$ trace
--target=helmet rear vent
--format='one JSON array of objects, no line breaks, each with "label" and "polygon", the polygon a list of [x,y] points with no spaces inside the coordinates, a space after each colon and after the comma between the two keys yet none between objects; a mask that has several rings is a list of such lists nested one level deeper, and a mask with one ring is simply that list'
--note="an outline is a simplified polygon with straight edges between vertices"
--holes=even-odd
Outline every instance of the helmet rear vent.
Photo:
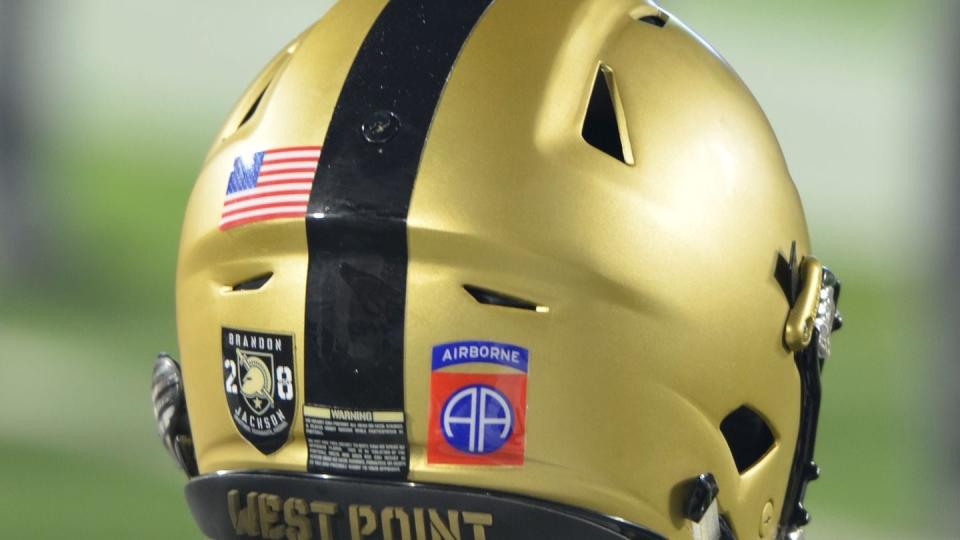
[{"label": "helmet rear vent", "polygon": [[468,284],[462,287],[478,302],[482,304],[533,311],[540,313],[544,313],[549,312],[549,308],[534,302],[488,289]]},{"label": "helmet rear vent", "polygon": [[597,70],[590,99],[584,120],[581,133],[584,140],[589,144],[620,161],[629,165],[634,163],[632,151],[626,127],[622,105],[615,81],[613,71],[609,66],[601,64]]},{"label": "helmet rear vent", "polygon": [[638,20],[641,22],[649,24],[661,28],[665,26],[668,20],[666,15],[662,11],[656,15],[649,15],[641,17]]},{"label": "helmet rear vent", "polygon": [[273,275],[272,271],[264,274],[256,276],[235,284],[231,288],[232,291],[246,291],[257,290],[261,288],[272,278]]},{"label": "helmet rear vent", "polygon": [[774,445],[774,439],[771,429],[762,417],[756,412],[744,405],[727,415],[721,423],[720,428],[726,440],[739,473],[743,473],[761,460]]},{"label": "helmet rear vent", "polygon": [[254,115],[258,109],[261,102],[269,86],[269,84],[263,88],[249,108],[239,123],[236,129],[238,129],[247,123]]}]

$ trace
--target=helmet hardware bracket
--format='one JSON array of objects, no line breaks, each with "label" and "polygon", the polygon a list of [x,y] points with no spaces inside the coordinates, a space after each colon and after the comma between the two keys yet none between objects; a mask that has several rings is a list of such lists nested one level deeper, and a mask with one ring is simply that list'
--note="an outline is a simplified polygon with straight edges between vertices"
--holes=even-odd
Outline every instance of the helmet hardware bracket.
[{"label": "helmet hardware bracket", "polygon": [[719,487],[713,473],[706,472],[689,481],[689,491],[684,508],[684,517],[692,522],[693,540],[736,540],[731,530],[719,513],[717,498]]},{"label": "helmet hardware bracket", "polygon": [[830,334],[842,326],[842,319],[837,308],[840,291],[840,283],[832,272],[813,257],[805,257],[798,265],[795,241],[792,246],[789,260],[779,255],[775,275],[790,305],[784,336],[784,344],[788,351],[793,352],[801,383],[800,427],[781,517],[779,539],[796,538],[811,518],[803,503],[807,485],[820,476],[820,469],[813,458],[822,392],[822,371],[830,350]]}]

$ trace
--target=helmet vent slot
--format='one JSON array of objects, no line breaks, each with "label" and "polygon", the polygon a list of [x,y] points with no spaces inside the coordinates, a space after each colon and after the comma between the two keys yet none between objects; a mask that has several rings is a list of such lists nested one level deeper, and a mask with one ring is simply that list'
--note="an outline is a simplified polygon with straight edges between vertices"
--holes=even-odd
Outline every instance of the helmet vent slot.
[{"label": "helmet vent slot", "polygon": [[256,98],[239,123],[236,129],[238,129],[247,123],[254,115],[257,111],[264,96],[266,92],[269,87],[268,83],[261,91]]},{"label": "helmet vent slot", "polygon": [[661,28],[665,26],[667,22],[667,17],[662,11],[656,15],[650,15],[644,16],[639,18],[638,21],[655,26]]},{"label": "helmet vent slot", "polygon": [[761,460],[774,446],[774,439],[771,429],[763,418],[756,412],[744,405],[727,415],[721,423],[720,429],[728,445],[737,468],[738,472],[743,473]]},{"label": "helmet vent slot", "polygon": [[246,291],[257,290],[263,287],[272,277],[274,273],[271,272],[256,276],[235,284],[231,288],[232,291]]},{"label": "helmet vent slot", "polygon": [[478,302],[482,304],[533,311],[540,313],[544,313],[549,312],[549,308],[538,303],[477,286],[467,284],[462,287]]},{"label": "helmet vent slot", "polygon": [[623,108],[615,82],[613,70],[608,66],[601,64],[596,73],[592,91],[583,124],[581,135],[587,143],[620,161],[629,165],[633,165],[634,161],[624,116]]}]

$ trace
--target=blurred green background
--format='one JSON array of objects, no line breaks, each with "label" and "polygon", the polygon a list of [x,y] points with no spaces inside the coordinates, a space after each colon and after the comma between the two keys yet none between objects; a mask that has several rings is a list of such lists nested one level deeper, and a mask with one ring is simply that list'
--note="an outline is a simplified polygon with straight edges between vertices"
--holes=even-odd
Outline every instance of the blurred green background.
[{"label": "blurred green background", "polygon": [[[137,2],[114,0],[0,0],[0,331],[3,370],[0,419],[0,536],[26,538],[199,538],[182,497],[183,480],[155,437],[149,394],[149,377],[154,355],[161,350],[176,352],[173,282],[180,223],[188,194],[209,143],[239,93],[275,52],[328,8],[331,2],[232,0]],[[945,296],[949,253],[957,243],[949,222],[954,195],[950,167],[956,144],[944,121],[953,106],[958,44],[953,35],[960,11],[954,2],[876,0],[777,2],[663,0],[662,5],[686,21],[724,54],[754,91],[778,133],[805,204],[816,251],[845,281],[842,309],[848,324],[837,337],[825,377],[825,397],[817,455],[825,476],[811,486],[807,506],[813,511],[812,538],[952,538],[947,521],[956,507],[958,467],[952,384],[960,370],[949,354],[953,329]]]}]

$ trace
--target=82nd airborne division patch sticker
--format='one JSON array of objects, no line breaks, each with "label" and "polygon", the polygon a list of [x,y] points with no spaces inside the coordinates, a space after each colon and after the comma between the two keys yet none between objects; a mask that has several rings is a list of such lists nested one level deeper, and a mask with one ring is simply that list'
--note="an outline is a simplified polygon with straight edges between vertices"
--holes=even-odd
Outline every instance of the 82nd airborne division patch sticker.
[{"label": "82nd airborne division patch sticker", "polygon": [[223,327],[222,332],[222,344],[224,387],[230,414],[239,432],[262,453],[270,454],[278,450],[288,441],[295,408],[295,394],[293,336],[289,335],[264,333]]},{"label": "82nd airborne division patch sticker", "polygon": [[[427,459],[430,464],[482,465],[523,465],[525,456],[526,408],[527,376],[530,356],[527,349],[513,344],[484,341],[461,341],[436,345],[433,349]],[[465,366],[470,371],[453,371],[449,369],[458,366]]]}]

